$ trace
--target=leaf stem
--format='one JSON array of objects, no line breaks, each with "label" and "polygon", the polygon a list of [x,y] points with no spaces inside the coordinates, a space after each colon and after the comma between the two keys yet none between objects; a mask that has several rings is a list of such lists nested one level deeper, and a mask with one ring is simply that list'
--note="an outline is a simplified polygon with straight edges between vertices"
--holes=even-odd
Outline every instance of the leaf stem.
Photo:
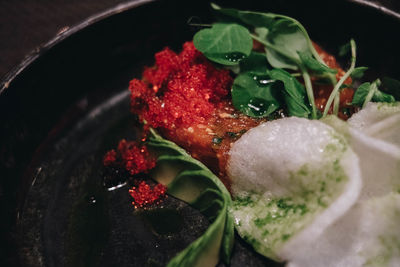
[{"label": "leaf stem", "polygon": [[367,95],[363,103],[362,108],[366,108],[364,107],[368,104],[367,103],[371,101],[380,84],[380,80],[378,79],[374,81],[371,85],[370,90]]},{"label": "leaf stem", "polygon": [[308,72],[303,68],[301,68],[302,75],[305,83],[306,91],[308,98],[312,108],[312,119],[317,119],[316,106],[315,104],[313,90],[310,76]]},{"label": "leaf stem", "polygon": [[[323,117],[327,117],[326,116],[333,101],[336,97],[336,95],[339,95],[338,92],[341,86],[344,82],[350,75],[353,71],[355,67],[356,59],[356,46],[355,42],[352,38],[350,41],[352,58],[351,56],[351,65],[347,72],[343,75],[335,86],[330,95],[327,102],[323,113]],[[338,112],[338,108],[337,106],[337,110]]]},{"label": "leaf stem", "polygon": [[333,114],[336,114],[337,116],[339,109],[340,99],[340,95],[339,93],[335,95],[333,109]]},{"label": "leaf stem", "polygon": [[210,24],[194,23],[188,23],[189,26],[202,27],[206,27],[210,28],[213,26]]}]

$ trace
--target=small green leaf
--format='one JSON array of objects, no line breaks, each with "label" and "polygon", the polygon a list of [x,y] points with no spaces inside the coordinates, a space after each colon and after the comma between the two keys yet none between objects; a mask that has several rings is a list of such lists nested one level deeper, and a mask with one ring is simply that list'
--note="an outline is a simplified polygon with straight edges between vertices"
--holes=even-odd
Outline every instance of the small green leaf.
[{"label": "small green leaf", "polygon": [[212,3],[210,4],[213,9],[220,12],[221,13],[228,16],[234,17],[238,17],[238,12],[240,12],[236,9],[230,8],[226,8],[222,9],[221,7],[214,3]]},{"label": "small green leaf", "polygon": [[292,21],[287,19],[281,19],[276,21],[269,30],[269,32],[266,38],[268,42],[279,48],[280,52],[277,50],[273,51],[282,56],[284,56],[289,59],[292,59],[294,64],[298,66],[300,62],[299,52],[309,52],[309,50],[307,38],[301,30],[299,26]]},{"label": "small green leaf", "polygon": [[353,72],[350,74],[351,78],[355,79],[359,79],[363,77],[366,70],[368,70],[368,67],[357,67],[355,68],[354,68]]},{"label": "small green leaf", "polygon": [[[284,68],[294,70],[298,70],[298,66],[297,61],[287,56],[287,55],[291,54],[284,50],[283,50],[279,52],[275,51],[273,48],[269,48],[266,46],[265,48],[267,61],[270,65],[276,68]],[[269,33],[268,29],[264,27],[257,27],[259,28],[255,28],[255,32],[260,40],[267,40],[267,37]]]},{"label": "small green leaf", "polygon": [[279,102],[277,97],[279,93],[279,84],[268,76],[266,74],[262,75],[256,73],[248,72],[238,75],[234,81],[232,88],[232,101],[236,109],[251,117],[266,117],[277,109],[279,108]]},{"label": "small green leaf", "polygon": [[252,51],[249,57],[248,57],[244,59],[240,62],[240,72],[244,73],[245,72],[249,72],[262,73],[266,73],[267,69],[268,69],[269,65],[267,61],[266,55],[267,54],[258,52]]},{"label": "small green leaf", "polygon": [[276,17],[274,14],[249,11],[243,11],[231,8],[222,8],[215,4],[216,3],[211,3],[211,7],[217,12],[226,16],[229,16],[235,19],[243,22],[246,24],[251,25],[257,27],[265,27],[269,25],[273,22]]},{"label": "small green leaf", "polygon": [[351,48],[350,42],[348,43],[347,43],[341,46],[339,49],[338,55],[342,57],[348,54],[349,52],[350,54]]},{"label": "small green leaf", "polygon": [[368,94],[371,89],[371,83],[367,82],[362,84],[361,84],[355,92],[353,97],[352,104],[352,105],[361,106],[362,106]]},{"label": "small green leaf", "polygon": [[392,103],[396,101],[394,97],[392,95],[388,94],[385,93],[377,89],[374,93],[373,98],[372,96],[372,101],[375,102],[381,102]]},{"label": "small green leaf", "polygon": [[400,81],[389,77],[384,77],[382,83],[382,85],[385,90],[385,92],[389,93],[394,96],[397,101],[400,101]]},{"label": "small green leaf", "polygon": [[320,74],[321,73],[326,73],[326,72],[335,74],[337,71],[336,69],[332,69],[316,60],[317,59],[314,59],[310,53],[300,52],[298,52],[301,62],[310,70]]},{"label": "small green leaf", "polygon": [[353,98],[352,104],[355,105],[364,107],[369,101],[378,102],[384,102],[391,103],[396,101],[394,97],[379,90],[377,87],[381,85],[381,81],[378,79],[371,84],[369,83],[365,83],[360,86],[356,91]]},{"label": "small green leaf", "polygon": [[306,100],[306,94],[304,86],[300,82],[287,72],[281,69],[274,69],[268,72],[268,73],[272,78],[283,82],[284,86],[284,99],[288,110],[288,114],[291,116],[303,117],[307,118],[310,113],[311,113],[310,108]]},{"label": "small green leaf", "polygon": [[266,49],[267,53],[267,58],[269,63],[275,68],[283,68],[293,70],[297,70],[299,69],[297,64],[293,63],[293,60],[271,49]]},{"label": "small green leaf", "polygon": [[246,28],[240,25],[231,23],[214,23],[211,28],[201,30],[195,34],[193,40],[195,47],[205,55],[210,60],[223,65],[236,65],[243,59],[249,56],[252,50],[253,42],[249,32]]},{"label": "small green leaf", "polygon": [[255,27],[268,27],[270,26],[276,21],[277,17],[275,14],[270,13],[266,13],[247,11],[239,11],[238,14],[238,18],[242,20],[245,23],[251,25]]}]

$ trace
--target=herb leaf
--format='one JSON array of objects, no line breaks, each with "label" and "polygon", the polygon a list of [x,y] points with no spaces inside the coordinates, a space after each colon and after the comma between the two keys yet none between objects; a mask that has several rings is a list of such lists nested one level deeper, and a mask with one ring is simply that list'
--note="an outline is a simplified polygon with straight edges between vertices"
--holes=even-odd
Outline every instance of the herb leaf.
[{"label": "herb leaf", "polygon": [[351,78],[355,79],[359,79],[363,77],[366,70],[368,70],[368,67],[358,67],[354,68],[354,69],[351,74],[350,73]]},{"label": "herb leaf", "polygon": [[379,79],[378,79],[371,84],[367,82],[368,83],[363,83],[356,91],[353,98],[352,103],[354,105],[365,107],[365,106],[369,101],[380,102],[384,102],[391,103],[396,101],[394,97],[379,90],[378,87],[381,83]]},{"label": "herb leaf", "polygon": [[389,77],[384,77],[382,83],[383,87],[386,89],[385,91],[391,94],[395,97],[395,99],[399,101],[400,99],[400,81]]},{"label": "herb leaf", "polygon": [[253,72],[257,73],[264,74],[266,73],[269,67],[265,53],[263,53],[252,51],[249,57],[248,57],[244,59],[240,62],[240,72],[244,73],[245,72]]},{"label": "herb leaf", "polygon": [[[317,112],[315,104],[311,80],[308,70],[313,68],[326,73],[329,78],[332,82],[332,84],[336,84],[336,79],[332,72],[329,68],[324,69],[325,63],[316,51],[308,34],[304,27],[296,20],[292,18],[278,14],[253,12],[249,11],[244,11],[229,9],[224,9],[214,4],[212,6],[215,10],[224,15],[231,16],[241,21],[245,24],[255,27],[255,34],[251,34],[251,37],[265,46],[268,61],[274,68],[284,68],[294,70],[300,70],[304,80],[308,99],[312,109],[312,118],[317,118]],[[299,53],[303,54],[303,60],[306,55],[312,59],[304,62],[300,59]],[[316,65],[312,58],[313,58],[322,65]]]},{"label": "herb leaf", "polygon": [[295,78],[289,73],[284,70],[280,69],[274,69],[268,72],[271,78],[283,82],[284,86],[284,99],[288,110],[288,114],[291,116],[303,117],[307,118],[311,112],[308,104],[306,98],[306,92],[304,86]]},{"label": "herb leaf", "polygon": [[279,90],[279,85],[276,81],[271,79],[268,75],[264,74],[263,75],[251,72],[239,74],[234,81],[232,88],[232,101],[236,109],[251,117],[265,117],[278,109],[280,105],[278,100]]},{"label": "herb leaf", "polygon": [[371,83],[367,82],[362,84],[361,84],[355,92],[353,97],[352,104],[352,105],[361,106],[362,106],[368,94],[371,89]]},{"label": "herb leaf", "polygon": [[341,58],[342,57],[350,53],[351,51],[351,46],[350,42],[349,42],[345,44],[340,47],[339,50],[338,54]]},{"label": "herb leaf", "polygon": [[[249,11],[245,11],[222,8],[215,4],[211,4],[212,8],[223,15],[230,16],[241,21],[245,24],[250,25],[256,28],[266,28],[270,33],[268,39],[274,44],[278,44],[273,40],[278,37],[283,39],[287,38],[279,35],[297,35],[299,38],[293,38],[293,36],[286,36],[291,40],[296,40],[296,43],[282,43],[286,46],[289,46],[293,57],[298,58],[296,51],[305,51],[307,49],[319,62],[323,63],[323,60],[319,56],[312,44],[307,32],[303,26],[295,19],[282,15],[271,13],[266,13]],[[258,36],[263,39],[265,37]],[[295,50],[291,49],[295,46]]]},{"label": "herb leaf", "polygon": [[383,92],[378,89],[377,90],[376,89],[372,98],[372,101],[377,102],[383,102],[392,103],[396,101],[394,97],[391,95]]},{"label": "herb leaf", "polygon": [[195,47],[205,55],[210,60],[223,65],[237,65],[241,59],[248,57],[252,49],[253,43],[249,31],[244,27],[240,25],[231,23],[214,23],[211,28],[201,30],[195,34],[193,40]]},{"label": "herb leaf", "polygon": [[327,66],[326,65],[321,63],[315,59],[308,53],[302,52],[298,52],[301,61],[308,69],[313,71],[317,73],[324,73],[326,72],[335,74],[337,71],[336,69],[332,69]]}]

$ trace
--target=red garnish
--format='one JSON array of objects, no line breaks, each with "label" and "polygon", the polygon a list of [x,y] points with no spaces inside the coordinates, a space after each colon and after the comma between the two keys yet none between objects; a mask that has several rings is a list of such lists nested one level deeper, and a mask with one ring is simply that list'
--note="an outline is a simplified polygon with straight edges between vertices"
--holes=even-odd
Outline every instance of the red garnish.
[{"label": "red garnish", "polygon": [[154,128],[162,128],[166,130],[173,131],[178,128],[187,127],[207,122],[215,110],[217,103],[227,96],[233,80],[228,70],[218,69],[203,56],[194,46],[192,42],[188,42],[184,44],[182,53],[178,54],[167,48],[155,55],[156,63],[154,67],[146,68],[143,74],[143,80],[134,79],[130,82],[131,100],[131,108],[133,113],[140,115],[140,119],[146,121],[148,125]]},{"label": "red garnish", "polygon": [[[125,169],[132,176],[142,173],[146,173],[156,165],[156,160],[148,151],[147,147],[143,144],[133,141],[129,141],[122,139],[118,145],[117,151],[111,150],[106,153],[103,159],[104,166]],[[165,196],[166,192],[166,188],[163,184],[158,184],[152,188],[145,181],[141,181],[137,186],[132,187],[129,191],[134,200],[132,203],[135,208],[142,208],[154,203],[159,203],[161,198]],[[147,137],[143,136],[144,140],[145,141]],[[135,184],[139,183],[136,179]]]},{"label": "red garnish", "polygon": [[158,184],[152,188],[151,187],[151,186],[144,181],[143,181],[137,186],[135,186],[130,189],[129,192],[133,199],[132,204],[135,208],[141,208],[145,207],[154,203],[159,204],[161,198],[166,196],[166,192],[167,188],[163,185],[162,184]]},{"label": "red garnish", "polygon": [[112,150],[108,151],[105,155],[103,159],[103,165],[106,166],[110,166],[116,162],[117,153],[116,152],[113,148]]},{"label": "red garnish", "polygon": [[118,151],[121,153],[122,163],[127,171],[132,175],[138,174],[139,173],[146,172],[155,167],[156,163],[155,158],[151,157],[145,145],[140,146],[137,142],[131,141],[127,141],[123,138],[118,145]]},{"label": "red garnish", "polygon": [[141,145],[134,141],[127,141],[123,138],[119,143],[117,151],[113,150],[108,151],[103,158],[103,162],[104,166],[112,166],[122,168],[128,171],[132,175],[140,173],[145,173],[156,166],[156,162],[155,158],[150,155],[145,145]]}]

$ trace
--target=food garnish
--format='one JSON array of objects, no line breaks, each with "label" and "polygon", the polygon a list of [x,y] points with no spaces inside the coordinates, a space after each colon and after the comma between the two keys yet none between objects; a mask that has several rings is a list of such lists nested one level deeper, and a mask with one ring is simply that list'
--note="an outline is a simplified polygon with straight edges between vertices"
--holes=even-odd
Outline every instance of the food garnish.
[{"label": "food garnish", "polygon": [[151,195],[142,202],[153,202],[165,193],[187,202],[206,216],[211,223],[205,233],[172,259],[167,266],[214,266],[221,260],[229,265],[234,238],[234,230],[260,254],[280,262],[287,262],[288,266],[385,265],[394,266],[400,263],[400,228],[393,222],[400,221],[400,105],[398,101],[400,82],[390,78],[378,79],[358,85],[368,67],[356,67],[356,42],[352,39],[340,49],[339,56],[350,56],[350,64],[346,71],[341,68],[335,58],[312,41],[304,27],[297,20],[283,15],[223,8],[212,4],[219,21],[205,26],[194,35],[193,42],[186,42],[178,55],[167,47],[155,55],[155,66],[146,68],[141,79],[134,79],[130,82],[131,110],[145,126],[146,137],[139,143],[121,142],[117,152],[112,150],[104,157],[104,166],[111,166],[117,162],[132,176],[143,173],[158,183],[153,189],[143,181],[129,192],[138,204],[140,187]]}]

